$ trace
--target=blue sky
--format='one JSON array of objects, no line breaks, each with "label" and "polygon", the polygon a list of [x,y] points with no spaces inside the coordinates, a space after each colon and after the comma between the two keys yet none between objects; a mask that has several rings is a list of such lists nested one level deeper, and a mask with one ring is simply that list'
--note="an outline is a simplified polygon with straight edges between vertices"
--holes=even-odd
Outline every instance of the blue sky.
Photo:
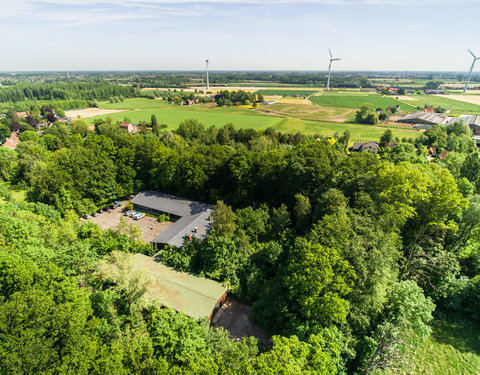
[{"label": "blue sky", "polygon": [[433,70],[466,71],[472,59],[465,49],[470,48],[480,54],[480,1],[476,0],[275,0],[224,1],[110,0],[0,0],[0,71],[15,70],[202,70],[206,56],[210,54],[211,70],[326,70],[328,63],[328,47],[341,59],[335,66],[335,70]]}]

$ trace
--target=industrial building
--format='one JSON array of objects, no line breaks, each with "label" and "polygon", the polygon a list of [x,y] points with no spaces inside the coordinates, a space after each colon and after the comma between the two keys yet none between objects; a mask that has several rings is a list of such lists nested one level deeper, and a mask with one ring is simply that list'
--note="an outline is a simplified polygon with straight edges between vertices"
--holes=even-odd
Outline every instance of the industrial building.
[{"label": "industrial building", "polygon": [[159,297],[163,305],[184,313],[188,316],[196,319],[207,318],[211,321],[212,318],[225,301],[227,294],[227,289],[221,284],[215,281],[195,276],[191,274],[175,271],[175,270],[156,261],[152,258],[141,254],[134,254],[132,258],[134,266],[148,273],[152,278],[152,282],[148,289],[148,294],[152,297]]},{"label": "industrial building", "polygon": [[398,120],[398,122],[414,124],[433,125],[444,124],[452,118],[445,115],[437,113],[433,113],[421,111],[417,111],[408,114]]},{"label": "industrial building", "polygon": [[211,229],[212,221],[213,207],[209,204],[193,201],[187,199],[153,191],[145,191],[137,194],[131,201],[135,209],[158,216],[164,214],[168,214],[173,224],[151,241],[159,246],[163,246],[169,244],[182,247],[184,239],[194,237],[200,239],[204,239]]}]

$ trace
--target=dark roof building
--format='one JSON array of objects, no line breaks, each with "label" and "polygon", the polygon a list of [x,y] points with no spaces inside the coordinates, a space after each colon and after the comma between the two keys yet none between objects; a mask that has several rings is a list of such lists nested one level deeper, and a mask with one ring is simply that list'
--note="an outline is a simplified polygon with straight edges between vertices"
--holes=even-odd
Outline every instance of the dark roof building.
[{"label": "dark roof building", "polygon": [[137,210],[151,213],[155,215],[169,214],[171,219],[174,223],[151,241],[161,246],[170,244],[181,247],[185,238],[192,237],[204,239],[211,229],[213,209],[211,205],[199,202],[193,201],[167,194],[151,191],[139,192],[131,201],[134,206]]},{"label": "dark roof building", "polygon": [[157,262],[153,258],[140,254],[134,254],[132,258],[134,266],[145,271],[152,276],[153,281],[148,289],[148,294],[153,297],[159,297],[163,305],[182,312],[191,317],[196,319],[205,318],[211,320],[216,311],[220,308],[227,296],[227,289],[221,284],[215,281],[195,276],[191,274],[175,271],[174,269]]},{"label": "dark roof building", "polygon": [[380,148],[379,144],[375,142],[368,142],[362,143],[358,142],[354,142],[353,147],[349,150],[356,152],[361,152],[365,151],[374,152],[376,153]]}]

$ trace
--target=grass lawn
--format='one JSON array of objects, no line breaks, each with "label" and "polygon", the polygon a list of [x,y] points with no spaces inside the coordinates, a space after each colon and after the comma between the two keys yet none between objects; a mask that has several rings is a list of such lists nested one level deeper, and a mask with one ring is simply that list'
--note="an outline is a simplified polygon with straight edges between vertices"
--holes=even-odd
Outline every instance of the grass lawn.
[{"label": "grass lawn", "polygon": [[458,315],[449,315],[438,313],[433,323],[433,332],[430,338],[426,339],[416,338],[414,341],[414,346],[411,350],[412,368],[405,372],[405,374],[445,375],[470,374],[480,374],[480,323],[477,322],[467,317]]},{"label": "grass lawn", "polygon": [[417,100],[413,101],[409,101],[409,105],[417,106],[423,109],[425,104],[431,104],[435,107],[441,106],[440,107],[449,109],[453,112],[461,113],[465,113],[480,114],[480,106],[475,104],[465,102],[432,95],[422,94],[418,94],[414,95],[407,95]]},{"label": "grass lawn", "polygon": [[412,111],[416,109],[416,108],[409,104],[397,100],[391,97],[383,96],[376,94],[366,94],[330,93],[310,97],[310,101],[318,105],[329,107],[358,108],[367,103],[372,104],[374,108],[385,108],[388,106],[400,105],[401,110]]},{"label": "grass lawn", "polygon": [[[6,187],[11,191],[13,200],[18,203],[22,202],[26,200],[27,190],[26,190],[22,188],[17,185],[11,185],[10,182],[4,182],[2,185]],[[0,203],[4,203],[6,201],[2,198],[0,198]]]},{"label": "grass lawn", "polygon": [[[127,109],[127,111],[108,115],[116,121],[123,121],[126,116],[134,123],[142,121],[150,121],[151,115],[155,114],[158,122],[167,124],[171,129],[175,129],[179,123],[187,119],[196,118],[206,126],[212,126],[221,127],[228,123],[232,123],[237,127],[261,130],[271,127],[283,132],[295,132],[299,131],[308,134],[319,134],[332,137],[335,132],[342,133],[347,130],[351,131],[353,141],[378,140],[387,128],[367,125],[327,121],[322,121],[322,116],[317,114],[318,108],[310,105],[298,106],[299,114],[295,113],[294,105],[278,105],[283,117],[276,116],[272,113],[263,113],[259,110],[234,107],[221,107],[203,105],[187,106],[172,105],[159,100],[155,100],[135,98],[126,100],[122,103],[115,103],[101,102],[100,106],[107,109]],[[401,137],[414,138],[420,134],[418,131],[413,131],[392,129],[395,136]],[[338,108],[331,108],[328,116],[342,115],[345,111]],[[103,118],[107,116],[103,115],[85,119],[91,123],[97,118]],[[315,111],[310,113],[302,112],[306,107]],[[265,106],[260,109],[272,110],[274,106]]]}]

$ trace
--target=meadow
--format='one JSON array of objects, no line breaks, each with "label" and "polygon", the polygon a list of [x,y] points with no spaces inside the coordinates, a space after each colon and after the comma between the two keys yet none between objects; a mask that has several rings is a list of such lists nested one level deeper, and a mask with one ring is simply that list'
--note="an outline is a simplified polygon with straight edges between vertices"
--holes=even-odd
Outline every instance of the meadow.
[{"label": "meadow", "polygon": [[[134,124],[143,121],[149,122],[152,114],[156,116],[158,122],[167,125],[171,129],[175,129],[179,123],[187,119],[196,118],[207,127],[212,126],[221,127],[228,123],[243,128],[250,128],[261,130],[271,127],[283,132],[303,132],[307,134],[319,134],[327,136],[333,136],[335,132],[342,133],[348,129],[351,133],[352,141],[359,141],[378,140],[387,128],[375,126],[321,120],[322,116],[313,112],[306,114],[300,111],[288,113],[288,106],[278,106],[279,110],[286,111],[280,115],[273,112],[274,106],[268,106],[261,107],[257,110],[247,108],[231,107],[218,107],[210,105],[180,106],[167,103],[163,101],[139,98],[134,98],[118,103],[101,102],[99,106],[108,109],[123,109],[127,111],[115,113],[108,115],[115,121],[122,121],[126,119]],[[418,131],[392,129],[394,135],[400,138],[414,138],[420,134]],[[331,115],[342,115],[343,111],[336,108],[325,109]],[[103,118],[107,116],[96,116],[85,119],[91,123],[98,118]],[[315,107],[307,106],[311,110],[319,110]],[[299,111],[304,107],[298,106]]]},{"label": "meadow", "polygon": [[393,106],[400,105],[400,109],[406,111],[413,111],[417,109],[414,106],[397,100],[391,97],[383,96],[376,94],[347,94],[331,93],[309,97],[310,101],[315,104],[328,107],[356,108],[357,109],[367,103],[372,104],[374,108],[385,108],[388,106]]}]

